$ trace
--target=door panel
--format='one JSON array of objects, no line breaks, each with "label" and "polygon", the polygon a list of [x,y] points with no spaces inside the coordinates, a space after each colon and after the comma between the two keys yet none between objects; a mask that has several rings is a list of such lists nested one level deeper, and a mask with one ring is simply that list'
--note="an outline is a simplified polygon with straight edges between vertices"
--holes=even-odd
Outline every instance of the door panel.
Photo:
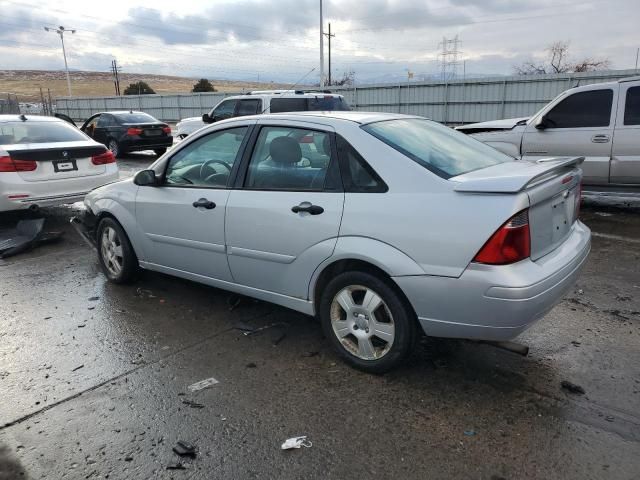
[{"label": "door panel", "polygon": [[585,160],[582,166],[584,174],[583,180],[585,184],[606,184],[609,180],[609,167],[613,140],[617,93],[609,88],[574,93],[561,99],[540,115],[550,119],[550,126],[544,129],[536,129],[536,118],[527,125],[522,142],[522,159],[533,160],[557,156],[584,156]]},{"label": "door panel", "polygon": [[[226,226],[229,263],[235,283],[300,298],[306,298],[311,275],[320,263],[331,255],[336,244],[344,200],[343,192],[292,192],[233,190],[228,201]],[[315,215],[307,212],[293,213],[292,208],[305,202],[322,207],[324,213]]]},{"label": "door panel", "polygon": [[618,109],[612,155],[610,178],[610,183],[627,184],[640,184],[640,85],[636,83],[621,83],[618,105]]}]

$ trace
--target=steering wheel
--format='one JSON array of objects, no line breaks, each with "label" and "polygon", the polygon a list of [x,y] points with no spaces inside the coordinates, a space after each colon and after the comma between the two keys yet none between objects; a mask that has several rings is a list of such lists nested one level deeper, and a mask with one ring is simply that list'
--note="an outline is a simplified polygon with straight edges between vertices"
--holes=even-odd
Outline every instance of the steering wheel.
[{"label": "steering wheel", "polygon": [[[199,173],[199,177],[200,179],[204,179],[204,175],[203,174],[205,167],[209,165],[210,164],[219,164],[223,165],[231,174],[232,167],[230,165],[223,161],[213,159],[215,160],[209,160],[205,162],[201,165]],[[217,173],[214,168],[213,170],[212,168],[214,174]],[[207,175],[208,178],[211,175]]]}]

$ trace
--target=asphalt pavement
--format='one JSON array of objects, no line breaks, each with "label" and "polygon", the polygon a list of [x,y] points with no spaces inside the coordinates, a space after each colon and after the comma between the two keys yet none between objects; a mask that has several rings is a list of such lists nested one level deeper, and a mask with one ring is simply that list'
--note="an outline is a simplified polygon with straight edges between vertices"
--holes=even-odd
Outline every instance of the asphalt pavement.
[{"label": "asphalt pavement", "polygon": [[[383,376],[372,376],[346,367],[330,349],[314,319],[279,307],[165,275],[147,272],[133,285],[119,286],[108,283],[99,269],[94,252],[73,231],[68,222],[80,205],[44,210],[48,230],[63,230],[63,239],[0,262],[0,478],[63,479],[295,479],[417,478],[522,479],[636,479],[640,477],[640,205],[627,200],[605,203],[590,199],[583,208],[582,219],[594,232],[592,253],[577,285],[555,309],[517,340],[530,346],[527,358],[473,342],[426,339],[403,367]],[[125,177],[151,163],[153,156],[138,153],[119,161]],[[306,435],[310,446],[283,452],[279,447],[287,438]],[[173,450],[179,440],[195,447],[195,456],[179,456]],[[0,214],[0,228],[32,214]],[[563,380],[581,388],[562,388]]]}]

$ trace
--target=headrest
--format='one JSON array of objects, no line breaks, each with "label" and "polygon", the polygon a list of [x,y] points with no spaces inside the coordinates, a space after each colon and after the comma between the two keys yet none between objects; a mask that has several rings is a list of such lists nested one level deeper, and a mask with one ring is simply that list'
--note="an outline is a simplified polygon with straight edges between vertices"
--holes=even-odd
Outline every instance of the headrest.
[{"label": "headrest", "polygon": [[270,155],[273,162],[285,164],[293,164],[299,162],[302,157],[301,149],[299,143],[294,138],[283,136],[274,139],[270,145]]}]

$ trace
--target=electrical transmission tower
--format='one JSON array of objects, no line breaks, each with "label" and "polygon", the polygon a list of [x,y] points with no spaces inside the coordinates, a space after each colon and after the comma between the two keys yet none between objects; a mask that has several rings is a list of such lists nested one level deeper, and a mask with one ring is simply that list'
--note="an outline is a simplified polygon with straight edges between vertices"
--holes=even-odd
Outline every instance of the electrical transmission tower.
[{"label": "electrical transmission tower", "polygon": [[459,49],[460,41],[457,34],[453,39],[447,39],[445,36],[438,46],[442,48],[441,56],[442,80],[446,80],[455,78],[457,73],[457,66],[461,63],[458,59],[460,54],[462,53]]}]

